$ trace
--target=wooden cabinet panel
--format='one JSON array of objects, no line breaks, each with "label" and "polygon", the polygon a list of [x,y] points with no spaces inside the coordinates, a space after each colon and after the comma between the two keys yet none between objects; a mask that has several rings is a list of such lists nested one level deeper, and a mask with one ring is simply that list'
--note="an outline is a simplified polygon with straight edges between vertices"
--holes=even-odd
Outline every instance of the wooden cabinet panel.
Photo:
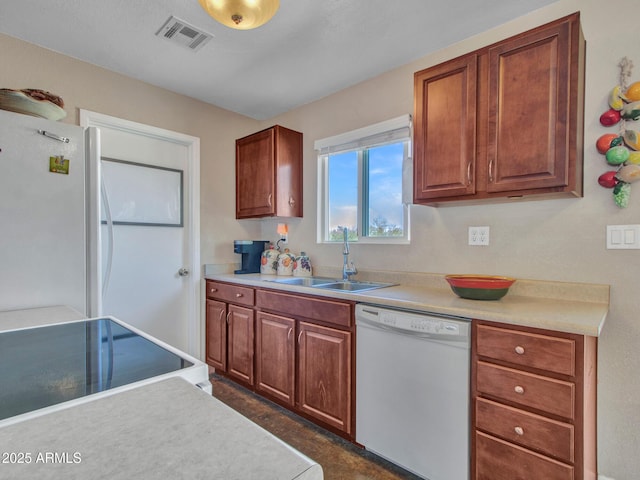
[{"label": "wooden cabinet panel", "polygon": [[276,125],[270,128],[236,140],[236,219],[273,216],[302,217],[302,133]]},{"label": "wooden cabinet panel", "polygon": [[566,418],[573,419],[575,414],[574,408],[575,402],[575,385],[571,383],[483,362],[477,362],[477,387],[479,393],[512,402]]},{"label": "wooden cabinet panel", "polygon": [[218,370],[224,372],[226,371],[227,343],[226,304],[217,300],[206,299],[206,363]]},{"label": "wooden cabinet panel", "polygon": [[249,385],[254,385],[254,370],[253,366],[254,354],[254,311],[251,309],[234,305],[228,305],[228,346],[227,373],[231,376],[244,382]]},{"label": "wooden cabinet panel", "polygon": [[232,303],[249,306],[254,306],[254,289],[233,284],[224,283],[211,281],[207,281],[207,297],[210,298]]},{"label": "wooden cabinet panel", "polygon": [[275,132],[272,128],[235,141],[236,143],[236,192],[237,218],[242,218],[258,216],[270,216],[275,214],[275,164],[274,160],[275,146]]},{"label": "wooden cabinet panel", "polygon": [[288,405],[293,406],[295,402],[295,320],[262,312],[256,312],[256,357],[255,361],[256,373],[256,390],[274,397]]},{"label": "wooden cabinet panel", "polygon": [[476,454],[477,458],[474,478],[478,480],[567,480],[574,480],[574,468],[570,466],[485,434],[478,431],[475,436]]},{"label": "wooden cabinet panel", "polygon": [[475,193],[475,184],[472,180],[475,171],[476,149],[476,124],[477,56],[472,54],[443,64],[416,74],[414,80],[415,104],[414,123],[415,150],[414,155],[414,200],[426,200],[446,196],[466,195]]},{"label": "wooden cabinet panel", "polygon": [[348,434],[351,433],[351,333],[304,322],[299,323],[298,404],[301,411]]},{"label": "wooden cabinet panel", "polygon": [[303,172],[302,133],[281,127],[275,126],[276,136],[275,152],[276,166],[276,215],[283,217],[303,217],[302,191],[303,185]]},{"label": "wooden cabinet panel", "polygon": [[414,74],[414,202],[435,205],[450,201],[502,200],[532,195],[558,196],[581,196],[583,189],[583,123],[585,44],[580,27],[579,12],[561,19]]},{"label": "wooden cabinet panel", "polygon": [[324,323],[328,323],[347,328],[352,327],[352,308],[351,304],[335,300],[316,298],[318,297],[307,297],[299,295],[282,293],[268,290],[258,290],[256,294],[256,307],[266,309],[289,315],[320,321]]},{"label": "wooden cabinet panel", "polygon": [[474,435],[472,439],[472,476],[474,480],[512,478],[524,479],[553,478],[579,480],[596,480],[596,376],[597,338],[579,335],[476,320],[472,323],[472,414]]},{"label": "wooden cabinet panel", "polygon": [[492,327],[484,325],[479,325],[477,331],[477,351],[479,356],[557,373],[571,376],[575,375],[575,343],[574,339],[568,339]]},{"label": "wooden cabinet panel", "polygon": [[543,454],[555,457],[566,462],[574,462],[574,427],[570,424],[553,420],[548,418],[484,399],[478,399],[476,403],[476,428],[508,441],[531,449]]},{"label": "wooden cabinet panel", "polygon": [[499,192],[554,187],[565,187],[569,185],[568,139],[576,125],[570,122],[569,90],[571,83],[571,23],[562,22],[499,44],[489,49],[489,111],[488,162],[489,168],[487,192]]},{"label": "wooden cabinet panel", "polygon": [[355,419],[353,414],[354,404],[354,339],[353,302],[246,287],[230,283],[207,280],[206,295],[207,363],[226,376],[341,435],[353,440]]}]

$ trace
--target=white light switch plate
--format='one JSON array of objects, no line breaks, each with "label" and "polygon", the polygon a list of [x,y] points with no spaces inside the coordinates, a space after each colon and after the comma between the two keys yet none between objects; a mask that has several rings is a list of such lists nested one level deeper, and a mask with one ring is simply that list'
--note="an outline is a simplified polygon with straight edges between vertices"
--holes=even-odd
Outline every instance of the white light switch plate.
[{"label": "white light switch plate", "polygon": [[607,225],[606,239],[607,249],[640,249],[640,225]]}]

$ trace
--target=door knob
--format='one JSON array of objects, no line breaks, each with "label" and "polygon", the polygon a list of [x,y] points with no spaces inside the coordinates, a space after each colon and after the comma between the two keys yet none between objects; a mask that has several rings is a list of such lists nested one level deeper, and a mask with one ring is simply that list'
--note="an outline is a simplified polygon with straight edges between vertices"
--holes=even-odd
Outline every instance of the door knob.
[{"label": "door knob", "polygon": [[179,276],[180,276],[184,277],[189,275],[190,272],[189,271],[187,268],[180,268],[178,272]]}]

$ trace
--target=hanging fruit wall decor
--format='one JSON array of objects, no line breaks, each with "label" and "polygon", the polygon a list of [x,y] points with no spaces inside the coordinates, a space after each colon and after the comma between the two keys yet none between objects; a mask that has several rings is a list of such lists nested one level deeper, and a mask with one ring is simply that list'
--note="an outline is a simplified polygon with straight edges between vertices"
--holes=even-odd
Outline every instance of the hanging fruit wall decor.
[{"label": "hanging fruit wall decor", "polygon": [[598,152],[605,156],[606,164],[618,168],[603,173],[598,179],[598,183],[603,187],[613,189],[613,200],[619,207],[624,208],[628,206],[632,183],[640,179],[640,131],[637,130],[640,126],[629,122],[640,120],[640,82],[628,84],[633,64],[626,56],[619,62],[620,72],[620,83],[611,90],[608,100],[610,109],[603,113],[600,117],[600,124],[606,127],[617,127],[617,133],[605,133],[598,138],[596,145]]}]

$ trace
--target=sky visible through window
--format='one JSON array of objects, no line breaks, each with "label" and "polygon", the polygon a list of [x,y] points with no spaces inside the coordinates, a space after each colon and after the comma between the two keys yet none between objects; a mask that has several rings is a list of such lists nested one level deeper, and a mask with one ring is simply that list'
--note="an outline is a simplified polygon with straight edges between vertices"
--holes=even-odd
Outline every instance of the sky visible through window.
[{"label": "sky visible through window", "polygon": [[[404,146],[401,142],[372,148],[369,149],[369,219],[370,229],[381,222],[390,227],[397,226],[402,230],[403,222],[402,189],[402,168],[404,153]],[[356,150],[330,156],[329,165],[329,230],[333,231],[339,227],[346,227],[355,231],[358,217],[358,155]]]}]

